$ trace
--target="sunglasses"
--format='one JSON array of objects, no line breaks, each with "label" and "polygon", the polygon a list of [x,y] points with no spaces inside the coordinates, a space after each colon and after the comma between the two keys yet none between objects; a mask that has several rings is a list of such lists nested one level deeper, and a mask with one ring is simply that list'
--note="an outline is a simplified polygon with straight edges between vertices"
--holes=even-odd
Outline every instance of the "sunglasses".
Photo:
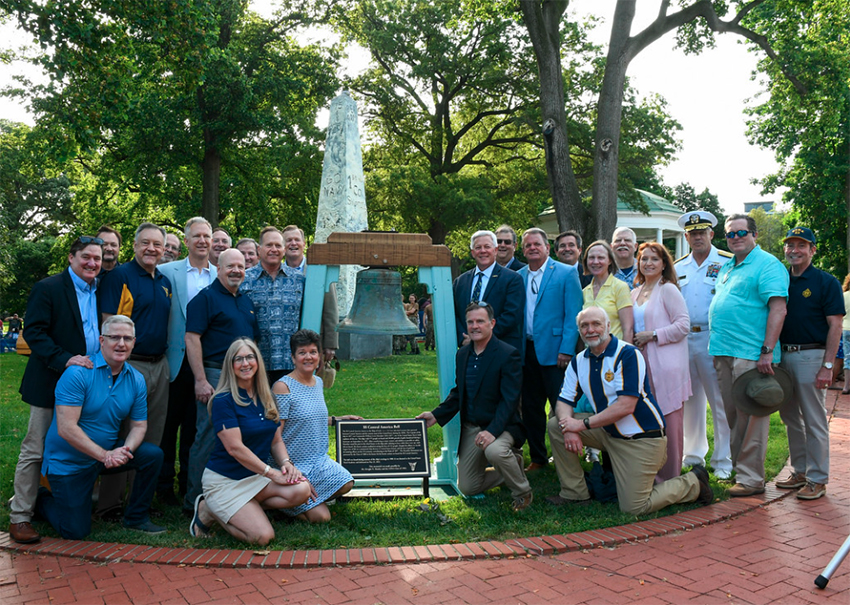
[{"label": "sunglasses", "polygon": [[514,242],[510,239],[497,239],[497,243],[501,245],[512,245]]},{"label": "sunglasses", "polygon": [[739,230],[735,231],[725,232],[725,237],[728,239],[734,239],[735,237],[742,238],[749,234],[754,232],[747,230]]},{"label": "sunglasses", "polygon": [[104,242],[101,238],[89,236],[81,236],[76,240],[85,245],[94,244],[102,246]]}]

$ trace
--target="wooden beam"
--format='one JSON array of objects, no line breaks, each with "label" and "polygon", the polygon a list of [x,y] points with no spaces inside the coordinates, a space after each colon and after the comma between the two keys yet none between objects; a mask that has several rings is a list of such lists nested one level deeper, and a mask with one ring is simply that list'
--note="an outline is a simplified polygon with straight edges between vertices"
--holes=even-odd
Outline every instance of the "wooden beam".
[{"label": "wooden beam", "polygon": [[336,232],[329,235],[327,243],[312,244],[307,251],[307,262],[311,265],[359,265],[375,267],[405,266],[428,267],[451,267],[451,253],[445,245],[433,245],[428,234],[417,234],[386,232],[370,232],[350,233]]}]

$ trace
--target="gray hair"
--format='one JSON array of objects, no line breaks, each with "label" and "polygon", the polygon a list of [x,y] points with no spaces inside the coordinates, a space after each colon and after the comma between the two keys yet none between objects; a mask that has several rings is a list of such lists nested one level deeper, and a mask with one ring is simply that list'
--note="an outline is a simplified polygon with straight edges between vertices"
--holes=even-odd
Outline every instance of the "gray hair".
[{"label": "gray hair", "polygon": [[101,334],[106,334],[111,326],[117,324],[129,325],[133,332],[133,336],[135,336],[135,325],[132,319],[123,315],[112,315],[104,321],[101,327]]},{"label": "gray hair", "polygon": [[588,314],[588,312],[595,310],[601,312],[605,319],[606,327],[606,331],[609,331],[611,322],[610,317],[607,312],[603,308],[593,305],[587,307],[583,309],[577,314],[576,319],[576,325],[579,326],[583,317]]},{"label": "gray hair", "polygon": [[491,231],[487,230],[479,230],[472,234],[470,241],[470,250],[474,249],[474,241],[481,237],[490,237],[491,241],[494,248],[497,247],[497,238],[495,233]]},{"label": "gray hair", "polygon": [[523,232],[522,237],[523,243],[527,236],[536,234],[541,236],[545,245],[549,243],[548,234],[544,230],[536,227],[532,227]]},{"label": "gray hair", "polygon": [[631,229],[627,227],[617,227],[612,234],[611,242],[613,242],[616,238],[617,234],[621,232],[627,232],[631,235],[632,239],[635,243],[637,242],[636,233]]},{"label": "gray hair", "polygon": [[257,241],[252,238],[247,238],[247,237],[239,240],[236,245],[235,248],[239,248],[242,244],[247,243],[248,243],[252,244],[255,248],[255,252],[256,252],[259,245]]},{"label": "gray hair", "polygon": [[137,228],[134,235],[134,242],[137,242],[142,231],[151,229],[156,230],[161,234],[163,239],[163,243],[165,242],[166,234],[166,230],[162,227],[153,223],[149,222],[142,222]]},{"label": "gray hair", "polygon": [[189,236],[190,228],[195,224],[199,223],[203,223],[207,225],[210,229],[212,233],[211,223],[205,218],[200,216],[195,217],[191,218],[186,222],[184,230],[184,234],[187,239]]}]

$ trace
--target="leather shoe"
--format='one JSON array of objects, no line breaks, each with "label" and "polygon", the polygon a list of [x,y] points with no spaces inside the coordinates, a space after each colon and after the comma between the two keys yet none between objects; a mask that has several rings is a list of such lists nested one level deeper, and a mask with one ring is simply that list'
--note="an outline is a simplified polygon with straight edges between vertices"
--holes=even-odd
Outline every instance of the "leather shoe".
[{"label": "leather shoe", "polygon": [[797,498],[803,500],[812,500],[820,498],[826,494],[826,484],[808,482],[805,487],[804,487],[797,492]]},{"label": "leather shoe", "polygon": [[775,482],[775,487],[782,489],[798,489],[804,487],[807,481],[804,473],[800,473],[792,472],[788,478]]},{"label": "leather shoe", "polygon": [[545,498],[546,502],[554,506],[558,507],[563,506],[568,504],[572,504],[580,506],[587,506],[591,503],[591,499],[577,500],[573,500],[564,498],[559,495],[555,495],[553,496],[549,496]]},{"label": "leather shoe", "polygon": [[514,511],[519,511],[524,509],[530,506],[533,500],[533,493],[529,492],[528,494],[514,498],[512,503],[512,507]]},{"label": "leather shoe", "polygon": [[548,465],[548,463],[544,463],[532,462],[525,468],[525,472],[531,472],[546,468]]},{"label": "leather shoe", "polygon": [[740,483],[736,483],[733,487],[730,488],[729,493],[730,497],[745,497],[759,494],[763,494],[765,490],[764,487],[752,487],[744,485]]},{"label": "leather shoe", "polygon": [[696,501],[704,506],[712,503],[714,499],[714,495],[709,482],[709,475],[706,469],[701,465],[696,465],[692,467],[691,471],[698,479],[700,489]]},{"label": "leather shoe", "polygon": [[11,523],[9,529],[9,534],[14,541],[21,544],[29,544],[39,542],[41,538],[30,522],[22,522],[18,523]]}]

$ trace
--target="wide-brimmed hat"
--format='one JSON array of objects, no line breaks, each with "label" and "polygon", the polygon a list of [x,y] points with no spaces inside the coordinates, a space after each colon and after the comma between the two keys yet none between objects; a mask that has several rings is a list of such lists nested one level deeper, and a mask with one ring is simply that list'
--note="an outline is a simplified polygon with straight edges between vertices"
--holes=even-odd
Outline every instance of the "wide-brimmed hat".
[{"label": "wide-brimmed hat", "polygon": [[794,391],[793,382],[789,373],[781,367],[773,366],[774,375],[763,374],[756,368],[749,370],[737,378],[733,384],[732,391],[732,397],[735,404],[745,414],[762,417],[767,416],[780,409],[782,405],[789,400]]}]

